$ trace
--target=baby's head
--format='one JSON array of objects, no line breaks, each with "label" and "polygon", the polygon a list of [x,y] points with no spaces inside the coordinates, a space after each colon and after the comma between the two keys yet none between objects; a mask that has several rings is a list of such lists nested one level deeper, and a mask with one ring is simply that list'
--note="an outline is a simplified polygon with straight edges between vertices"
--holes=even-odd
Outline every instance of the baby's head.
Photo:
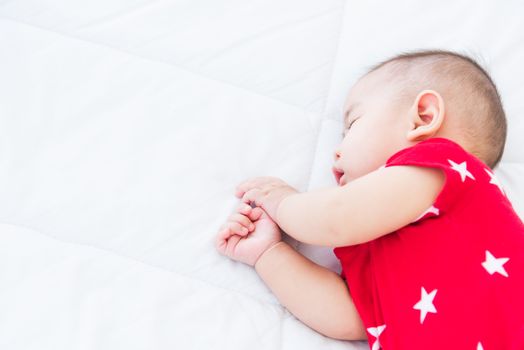
[{"label": "baby's head", "polygon": [[453,52],[439,51],[418,51],[399,55],[389,59],[373,67],[351,88],[344,110],[344,138],[335,151],[335,168],[345,173],[340,183],[342,185],[374,170],[385,164],[388,158],[397,152],[429,138],[444,137],[454,141],[492,168],[498,164],[503,153],[506,136],[506,119],[501,100],[495,85],[485,70],[471,58]]}]

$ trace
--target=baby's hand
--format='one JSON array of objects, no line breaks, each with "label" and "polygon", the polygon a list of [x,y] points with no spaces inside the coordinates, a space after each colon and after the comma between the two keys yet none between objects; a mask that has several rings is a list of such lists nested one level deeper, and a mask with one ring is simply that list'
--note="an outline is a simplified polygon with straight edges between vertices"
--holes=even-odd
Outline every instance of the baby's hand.
[{"label": "baby's hand", "polygon": [[298,193],[296,189],[292,187],[280,178],[269,176],[262,176],[249,179],[242,182],[236,188],[235,195],[242,200],[245,204],[254,203],[257,207],[261,207],[272,219],[276,220],[278,208],[283,199],[291,195]]},{"label": "baby's hand", "polygon": [[236,210],[221,227],[216,238],[216,248],[220,253],[233,259],[249,265],[254,266],[259,257],[269,248],[281,240],[281,233],[278,226],[261,207],[252,208],[249,204],[241,203]]}]

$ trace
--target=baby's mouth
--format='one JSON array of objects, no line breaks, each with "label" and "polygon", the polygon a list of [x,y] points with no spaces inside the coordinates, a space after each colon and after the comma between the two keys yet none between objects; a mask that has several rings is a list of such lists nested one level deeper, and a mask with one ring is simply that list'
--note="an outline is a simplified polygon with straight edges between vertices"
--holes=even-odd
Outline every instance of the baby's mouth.
[{"label": "baby's mouth", "polygon": [[334,176],[338,185],[341,186],[341,179],[344,174],[344,172],[340,170],[335,167],[333,167],[332,170]]}]

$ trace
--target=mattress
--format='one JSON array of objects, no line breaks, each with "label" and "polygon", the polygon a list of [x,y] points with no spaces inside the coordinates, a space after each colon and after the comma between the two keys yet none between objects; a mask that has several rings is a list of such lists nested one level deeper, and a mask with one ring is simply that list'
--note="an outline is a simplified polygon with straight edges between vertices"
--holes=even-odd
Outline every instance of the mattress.
[{"label": "mattress", "polygon": [[[217,230],[238,203],[233,190],[240,181],[253,176],[279,176],[301,191],[336,185],[330,171],[334,148],[340,141],[343,101],[350,87],[368,66],[401,51],[419,48],[449,48],[475,56],[488,69],[499,88],[510,124],[504,157],[495,172],[520,216],[524,215],[524,98],[524,24],[521,20],[524,8],[518,1],[414,1],[287,0],[283,1],[135,0],[0,0],[0,349],[367,349],[367,343],[332,340],[307,327],[282,307],[252,268],[219,255],[213,245]],[[306,245],[287,238],[294,247],[314,261],[337,272],[341,270],[331,249]]]}]

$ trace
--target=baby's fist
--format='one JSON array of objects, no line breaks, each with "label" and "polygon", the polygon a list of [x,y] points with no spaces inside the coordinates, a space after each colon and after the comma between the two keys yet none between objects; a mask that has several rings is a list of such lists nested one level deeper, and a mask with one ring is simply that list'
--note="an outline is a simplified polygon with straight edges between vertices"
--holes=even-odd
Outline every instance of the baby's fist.
[{"label": "baby's fist", "polygon": [[261,207],[252,208],[249,204],[241,203],[234,213],[230,215],[226,223],[222,225],[216,238],[216,248],[220,253],[238,261],[254,266],[259,257],[269,248],[281,240],[281,233],[278,226]]}]

